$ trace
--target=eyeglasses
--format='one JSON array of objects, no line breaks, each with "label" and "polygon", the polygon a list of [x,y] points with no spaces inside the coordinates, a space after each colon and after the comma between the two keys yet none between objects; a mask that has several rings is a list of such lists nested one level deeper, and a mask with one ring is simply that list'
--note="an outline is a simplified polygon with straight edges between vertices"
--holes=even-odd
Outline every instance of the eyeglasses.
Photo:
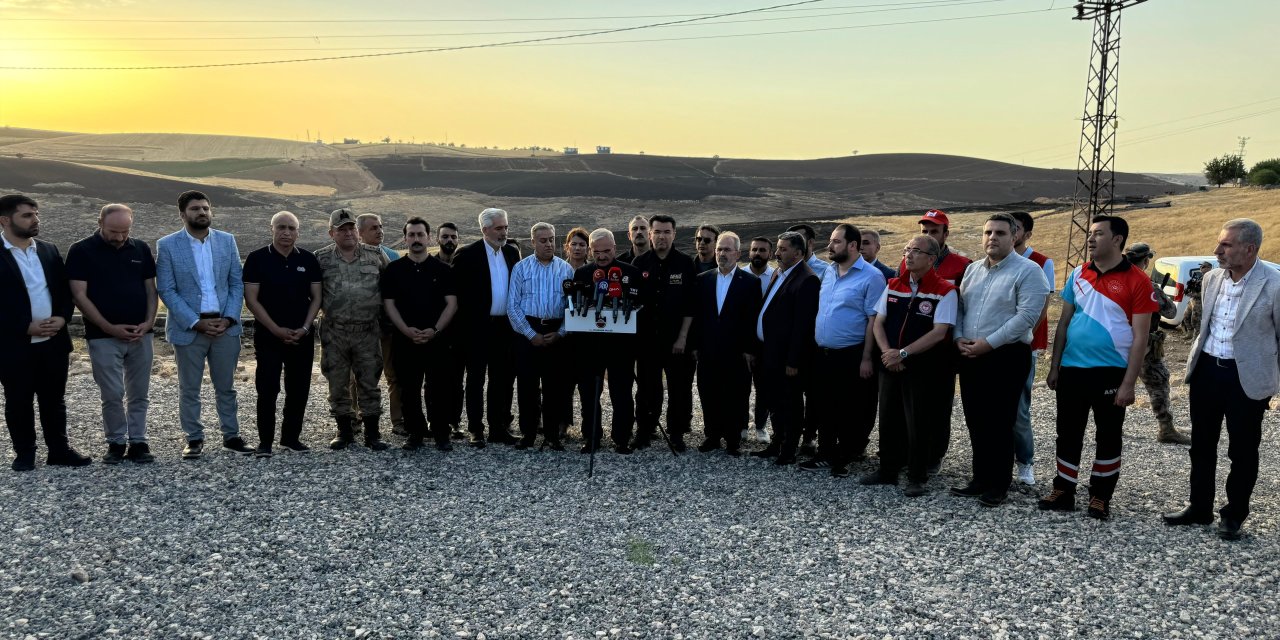
[{"label": "eyeglasses", "polygon": [[937,254],[934,253],[914,248],[906,248],[902,253],[903,257],[908,257],[914,255],[928,255],[932,256]]},{"label": "eyeglasses", "polygon": [[695,237],[695,242],[699,244],[705,243],[709,243],[713,242],[713,238],[699,237]]}]

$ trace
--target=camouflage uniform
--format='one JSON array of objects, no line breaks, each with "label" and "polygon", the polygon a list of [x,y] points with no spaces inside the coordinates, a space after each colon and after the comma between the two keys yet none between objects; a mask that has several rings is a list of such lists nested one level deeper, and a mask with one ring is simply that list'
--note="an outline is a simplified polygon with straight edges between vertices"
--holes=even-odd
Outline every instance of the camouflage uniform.
[{"label": "camouflage uniform", "polygon": [[378,381],[384,367],[380,339],[380,319],[382,304],[379,283],[382,272],[388,264],[385,254],[377,247],[360,244],[355,261],[347,262],[341,258],[335,243],[315,251],[323,273],[321,344],[321,370],[329,385],[330,414],[336,418],[351,420],[355,416],[349,384],[354,376],[358,390],[358,404],[365,419],[377,419],[381,414],[381,399]]},{"label": "camouflage uniform", "polygon": [[[1165,353],[1164,342],[1167,334],[1161,329],[1160,318],[1173,318],[1176,314],[1176,305],[1164,292],[1160,284],[1153,282],[1153,292],[1160,306],[1159,312],[1152,315],[1152,321],[1146,351],[1140,372],[1140,378],[1146,388],[1152,408],[1159,425],[1158,440],[1162,442],[1184,444],[1190,444],[1190,438],[1176,429],[1173,422],[1173,417],[1169,409],[1170,383],[1170,374],[1163,360]],[[1144,243],[1139,243],[1130,247],[1129,252],[1138,249],[1140,254],[1154,255]]]}]

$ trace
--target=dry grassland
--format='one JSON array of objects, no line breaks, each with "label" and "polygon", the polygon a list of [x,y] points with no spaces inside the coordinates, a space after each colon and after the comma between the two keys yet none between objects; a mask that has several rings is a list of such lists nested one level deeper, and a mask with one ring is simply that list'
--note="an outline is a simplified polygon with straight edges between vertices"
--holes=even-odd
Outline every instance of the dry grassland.
[{"label": "dry grassland", "polygon": [[341,153],[329,146],[284,140],[252,137],[186,134],[145,133],[141,134],[88,134],[29,141],[0,147],[0,154],[13,155],[20,153],[33,157],[76,161],[89,160],[166,161],[198,161],[228,158],[270,158],[311,160],[342,159]]}]

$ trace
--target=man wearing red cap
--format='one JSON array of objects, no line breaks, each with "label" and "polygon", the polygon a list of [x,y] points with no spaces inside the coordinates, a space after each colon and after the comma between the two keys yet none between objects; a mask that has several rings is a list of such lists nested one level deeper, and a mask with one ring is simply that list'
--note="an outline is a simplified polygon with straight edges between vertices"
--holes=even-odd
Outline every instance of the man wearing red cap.
[{"label": "man wearing red cap", "polygon": [[[921,234],[929,236],[937,242],[940,248],[934,262],[934,270],[942,280],[958,288],[966,270],[972,260],[951,250],[946,241],[949,236],[949,219],[946,213],[937,209],[930,209],[918,219]],[[950,367],[950,375],[942,375],[941,379],[945,380],[941,390],[945,399],[939,399],[945,404],[946,420],[937,422],[939,429],[931,439],[929,470],[930,474],[936,474],[949,447],[953,402],[956,384],[956,369],[959,357],[953,344],[941,346],[944,352],[949,351],[952,357],[946,359]],[[901,263],[898,272],[900,278],[907,278],[908,271],[905,258]]]}]

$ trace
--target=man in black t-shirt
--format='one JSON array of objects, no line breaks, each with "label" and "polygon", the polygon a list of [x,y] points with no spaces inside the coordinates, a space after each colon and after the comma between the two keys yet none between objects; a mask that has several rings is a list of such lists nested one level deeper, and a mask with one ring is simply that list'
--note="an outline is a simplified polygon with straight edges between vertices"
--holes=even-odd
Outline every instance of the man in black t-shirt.
[{"label": "man in black t-shirt", "polygon": [[[393,360],[401,390],[402,413],[409,436],[403,449],[411,451],[421,448],[429,424],[437,449],[450,451],[449,404],[441,402],[443,369],[438,361],[450,357],[444,335],[457,310],[452,269],[442,261],[432,258],[427,251],[429,228],[425,220],[414,216],[406,222],[403,229],[409,252],[405,258],[392,262],[383,273],[380,287],[386,312],[396,330],[392,335],[392,350],[396,355]],[[426,414],[423,406],[425,392]]]},{"label": "man in black t-shirt", "polygon": [[72,245],[67,254],[67,269],[72,297],[82,312],[93,375],[101,393],[103,425],[108,446],[104,464],[118,464],[126,459],[137,463],[151,462],[155,457],[150,453],[146,433],[150,376],[153,364],[153,327],[157,311],[156,266],[152,252],[146,243],[129,237],[133,221],[132,209],[122,204],[108,204],[101,209],[98,232]]},{"label": "man in black t-shirt", "polygon": [[257,419],[260,442],[255,454],[260,457],[271,457],[275,432],[276,407],[282,370],[284,376],[285,398],[280,443],[282,447],[294,451],[306,451],[310,449],[300,441],[304,415],[311,385],[314,355],[314,338],[312,326],[321,304],[322,270],[314,254],[295,246],[299,231],[299,221],[293,213],[281,211],[271,218],[272,243],[247,255],[243,270],[243,277],[246,305],[255,317],[254,341],[257,364],[255,383],[257,394]]}]

